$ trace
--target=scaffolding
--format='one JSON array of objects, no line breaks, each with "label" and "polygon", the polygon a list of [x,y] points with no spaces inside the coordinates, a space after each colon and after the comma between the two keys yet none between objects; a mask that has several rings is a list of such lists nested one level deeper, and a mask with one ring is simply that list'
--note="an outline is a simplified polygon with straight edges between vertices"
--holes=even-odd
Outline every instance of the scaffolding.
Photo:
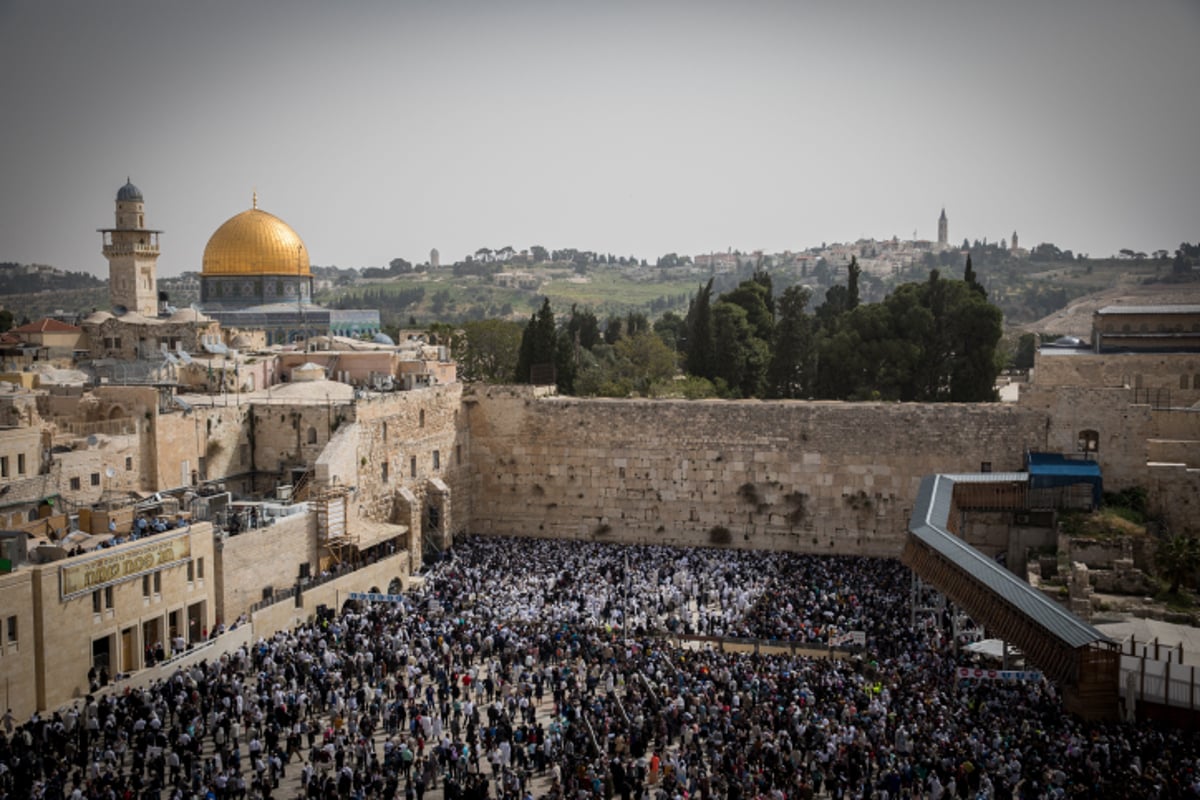
[{"label": "scaffolding", "polygon": [[336,486],[312,492],[309,502],[316,515],[318,529],[317,534],[322,568],[329,566],[337,566],[357,560],[358,542],[356,535],[352,534],[347,525],[347,510],[349,491],[347,487]]}]

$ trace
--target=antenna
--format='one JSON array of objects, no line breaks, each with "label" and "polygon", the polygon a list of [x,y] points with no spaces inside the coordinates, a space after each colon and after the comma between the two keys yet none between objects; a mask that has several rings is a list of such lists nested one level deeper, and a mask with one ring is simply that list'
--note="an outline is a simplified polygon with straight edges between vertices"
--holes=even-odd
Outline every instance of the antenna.
[{"label": "antenna", "polygon": [[105,468],[105,474],[107,478],[112,479],[115,475],[115,470],[110,466]]},{"label": "antenna", "polygon": [[97,437],[93,434],[89,434],[86,440],[88,447],[94,447],[97,445],[98,441]]}]

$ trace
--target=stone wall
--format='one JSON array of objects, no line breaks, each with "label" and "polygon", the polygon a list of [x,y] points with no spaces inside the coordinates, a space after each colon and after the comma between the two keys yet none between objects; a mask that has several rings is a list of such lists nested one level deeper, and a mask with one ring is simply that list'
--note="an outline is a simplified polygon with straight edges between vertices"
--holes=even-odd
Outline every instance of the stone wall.
[{"label": "stone wall", "polygon": [[1117,388],[1125,387],[1164,391],[1164,402],[1168,395],[1172,405],[1191,405],[1200,400],[1200,353],[1115,353],[1095,354],[1039,350],[1035,357],[1035,366],[1031,378],[1033,385],[1042,387]]},{"label": "stone wall", "polygon": [[[5,708],[10,709],[18,720],[24,719],[37,710],[37,658],[38,646],[33,602],[32,573],[30,569],[19,569],[14,573],[0,575],[0,627],[4,637],[0,642],[0,675],[3,685]],[[8,617],[16,616],[17,641],[7,640]]]},{"label": "stone wall", "polygon": [[249,611],[251,606],[263,599],[263,590],[269,586],[279,592],[294,585],[298,580],[301,564],[309,564],[313,576],[318,572],[317,524],[315,513],[293,515],[266,527],[223,538],[216,546],[217,570],[216,603],[217,620],[228,624]]},{"label": "stone wall", "polygon": [[[462,411],[462,384],[451,384],[410,391],[372,395],[358,403],[357,485],[363,505],[356,511],[362,518],[408,524],[410,505],[400,497],[402,490],[409,490],[419,504],[424,504],[431,479],[441,479],[456,496],[455,506],[459,515],[470,506],[464,496],[469,493],[468,466],[470,438],[467,426],[467,415]],[[412,541],[419,542],[420,530],[412,530]]]},{"label": "stone wall", "polygon": [[1149,405],[1135,403],[1134,390],[1119,388],[1047,387],[1030,386],[1021,396],[1020,407],[1042,412],[1046,420],[1046,449],[1050,452],[1069,454],[1080,453],[1080,433],[1094,430],[1098,435],[1098,447],[1092,454],[1101,466],[1105,490],[1116,490],[1144,484],[1144,476],[1147,459],[1147,441],[1155,432],[1154,413]]},{"label": "stone wall", "polygon": [[994,471],[1021,470],[1024,450],[1046,448],[1046,415],[1006,404],[949,405],[814,402],[585,400],[551,397],[539,399],[532,392],[512,387],[482,387],[463,397],[470,418],[472,475],[470,530],[483,533],[828,552],[896,555],[900,550],[920,478],[932,472],[978,471],[986,461]]},{"label": "stone wall", "polygon": [[348,598],[348,592],[365,592],[374,588],[385,592],[393,579],[399,579],[406,590],[409,584],[409,555],[405,550],[340,577],[306,590],[301,593],[298,606],[295,597],[286,599],[255,612],[251,618],[255,637],[269,637],[278,631],[290,629],[314,616],[319,605],[324,605],[337,611]]},{"label": "stone wall", "polygon": [[1169,532],[1200,536],[1200,469],[1179,464],[1151,464],[1146,467],[1141,484],[1147,488],[1148,511],[1152,518],[1162,518]]}]

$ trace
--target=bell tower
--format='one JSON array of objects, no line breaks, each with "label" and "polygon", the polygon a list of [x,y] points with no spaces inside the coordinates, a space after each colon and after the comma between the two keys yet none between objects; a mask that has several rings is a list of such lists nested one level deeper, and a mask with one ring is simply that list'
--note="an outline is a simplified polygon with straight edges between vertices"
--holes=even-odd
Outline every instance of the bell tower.
[{"label": "bell tower", "polygon": [[944,207],[938,220],[938,235],[937,240],[939,245],[948,245],[948,221]]},{"label": "bell tower", "polygon": [[159,231],[147,229],[144,223],[143,193],[127,179],[127,183],[119,189],[116,197],[115,228],[99,230],[103,237],[103,254],[109,262],[110,303],[116,313],[135,312],[151,318],[158,316],[158,303],[156,270],[159,253]]}]

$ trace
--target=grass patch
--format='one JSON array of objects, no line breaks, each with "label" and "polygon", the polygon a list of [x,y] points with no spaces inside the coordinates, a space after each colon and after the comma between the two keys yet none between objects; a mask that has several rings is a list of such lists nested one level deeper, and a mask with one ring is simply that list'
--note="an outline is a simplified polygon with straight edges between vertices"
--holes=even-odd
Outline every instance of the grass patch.
[{"label": "grass patch", "polygon": [[1168,610],[1178,612],[1186,612],[1194,610],[1197,606],[1195,598],[1189,591],[1182,589],[1174,592],[1165,589],[1154,596],[1155,601],[1164,604]]},{"label": "grass patch", "polygon": [[1083,512],[1069,512],[1060,517],[1061,532],[1073,537],[1104,539],[1110,539],[1128,536],[1145,536],[1147,532],[1144,524],[1131,518],[1134,514],[1130,508],[1112,507],[1089,513]]}]

